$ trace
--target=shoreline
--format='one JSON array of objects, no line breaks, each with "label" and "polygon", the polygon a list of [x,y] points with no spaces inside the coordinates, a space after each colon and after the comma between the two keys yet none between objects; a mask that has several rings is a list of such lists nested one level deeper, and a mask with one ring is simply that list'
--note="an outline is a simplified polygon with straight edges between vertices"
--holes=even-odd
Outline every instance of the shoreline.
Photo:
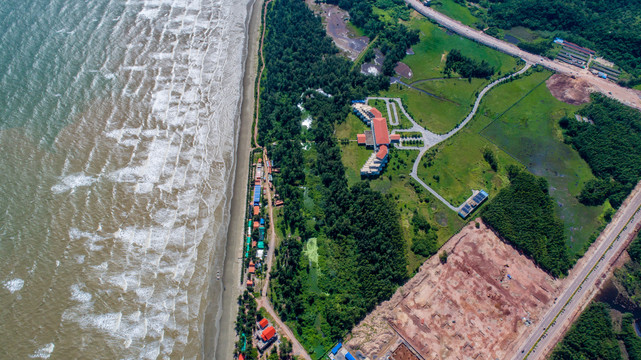
[{"label": "shoreline", "polygon": [[[255,83],[258,60],[259,33],[261,22],[261,7],[264,0],[255,0],[248,4],[248,16],[246,25],[247,43],[244,52],[245,63],[243,68],[242,95],[240,106],[240,116],[237,133],[236,160],[233,183],[229,191],[232,197],[225,252],[222,279],[223,285],[222,304],[215,314],[218,318],[219,329],[217,338],[211,344],[204,340],[204,359],[231,359],[236,339],[234,323],[238,309],[236,300],[241,293],[240,275],[242,267],[242,236],[244,231],[247,189],[247,184],[249,173],[249,158],[251,147],[252,130],[255,102]],[[207,322],[215,322],[208,310],[205,316],[205,329],[207,329]],[[204,334],[206,340],[209,334],[205,330]],[[208,294],[209,299],[215,294]]]}]

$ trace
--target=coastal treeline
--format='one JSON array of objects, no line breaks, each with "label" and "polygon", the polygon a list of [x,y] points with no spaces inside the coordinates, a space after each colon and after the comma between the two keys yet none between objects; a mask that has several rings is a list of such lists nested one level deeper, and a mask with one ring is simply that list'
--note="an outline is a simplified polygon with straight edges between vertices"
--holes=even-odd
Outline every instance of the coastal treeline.
[{"label": "coastal treeline", "polygon": [[[284,237],[276,251],[276,260],[272,271],[271,300],[282,319],[288,322],[305,347],[314,350],[328,346],[341,337],[376,304],[392,295],[396,288],[407,279],[405,248],[401,232],[400,219],[394,200],[373,190],[364,182],[352,187],[348,186],[338,144],[334,134],[334,125],[348,116],[351,99],[359,99],[389,86],[389,78],[366,76],[353,69],[350,61],[337,55],[337,50],[325,34],[321,21],[299,0],[274,0],[267,14],[265,46],[265,75],[262,81],[259,129],[259,142],[265,146],[281,173],[274,177],[275,188],[285,203],[281,220],[277,221],[279,231]],[[313,117],[312,128],[302,133],[300,105]]]},{"label": "coastal treeline", "polygon": [[247,289],[238,298],[237,303],[239,307],[235,324],[235,328],[238,339],[235,345],[235,354],[244,353],[245,359],[250,360],[258,360],[258,354],[257,349],[252,346],[252,338],[253,334],[256,329],[256,323],[262,318],[257,311],[257,303],[252,294]]},{"label": "coastal treeline", "polygon": [[325,34],[319,19],[308,10],[304,2],[287,0],[279,0],[272,3],[272,9],[267,12],[267,30],[264,46],[265,67],[264,78],[261,82],[261,98],[258,128],[258,143],[263,146],[268,146],[269,154],[281,171],[280,176],[275,179],[275,185],[284,201],[284,224],[288,231],[306,234],[304,215],[301,211],[303,191],[300,186],[305,182],[304,162],[302,153],[301,112],[297,105],[310,96],[326,97],[313,90],[320,89],[331,96],[326,99],[342,112],[352,98],[359,98],[370,92],[375,92],[388,85],[388,79],[381,77],[373,77],[350,71],[351,63],[347,60],[334,55],[339,51]]},{"label": "coastal treeline", "polygon": [[399,18],[406,21],[410,20],[409,16],[410,12],[407,6],[403,0],[377,0],[375,3],[377,7],[384,9],[390,12],[392,16],[390,21],[385,21],[373,12],[372,2],[368,0],[327,0],[326,3],[336,4],[341,8],[349,12],[351,23],[362,29],[367,36],[371,39],[377,39],[379,48],[385,57],[383,64],[383,73],[388,76],[393,76],[396,63],[404,58],[408,49],[419,41],[419,31],[415,29],[410,29],[396,20]]},{"label": "coastal treeline", "polygon": [[608,306],[603,303],[597,302],[592,304],[581,314],[579,318],[552,353],[551,360],[591,359],[612,360],[618,360],[622,359],[621,352],[613,327],[609,312]]},{"label": "coastal treeline", "polygon": [[561,119],[560,126],[564,129],[565,141],[573,146],[590,167],[593,173],[597,178],[586,183],[579,196],[579,200],[586,205],[601,205],[608,198],[612,207],[619,207],[631,190],[641,178],[641,113],[601,94],[593,94],[591,103],[578,113],[589,121],[578,121],[573,117],[565,117]]},{"label": "coastal treeline", "polygon": [[641,24],[638,20],[641,16],[641,2],[621,0],[591,0],[587,1],[579,0],[489,0],[480,2],[482,6],[489,7],[486,20],[488,25],[508,29],[517,26],[524,26],[532,29],[552,31],[569,40],[594,49],[633,75],[630,85],[641,82]]},{"label": "coastal treeline", "polygon": [[486,224],[496,231],[503,238],[532,259],[540,267],[556,277],[566,274],[573,263],[568,254],[563,223],[556,214],[554,202],[548,192],[548,183],[544,178],[535,176],[512,165],[508,170],[510,185],[500,191],[482,211],[481,215]]},{"label": "coastal treeline", "polygon": [[490,78],[496,70],[484,60],[479,61],[465,56],[457,49],[453,49],[448,53],[444,70],[444,73],[449,76],[454,72],[465,78]]}]

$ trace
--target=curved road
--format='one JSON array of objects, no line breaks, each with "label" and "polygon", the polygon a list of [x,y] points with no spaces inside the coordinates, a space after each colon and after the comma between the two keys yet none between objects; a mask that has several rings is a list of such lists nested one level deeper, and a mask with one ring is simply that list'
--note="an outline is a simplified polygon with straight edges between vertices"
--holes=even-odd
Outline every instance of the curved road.
[{"label": "curved road", "polygon": [[400,98],[367,97],[367,102],[371,99],[378,100],[384,100],[387,104],[388,112],[388,116],[392,116],[389,110],[389,101],[392,100],[396,102],[405,116],[413,125],[410,129],[395,130],[391,133],[406,132],[421,132],[423,137],[423,146],[418,148],[414,147],[405,147],[401,145],[395,145],[400,149],[405,149],[420,150],[419,154],[414,162],[412,171],[410,175],[427,190],[450,209],[455,212],[459,212],[462,204],[458,208],[451,204],[423,181],[418,177],[418,168],[421,160],[424,155],[429,149],[452,136],[465,126],[475,115],[482,99],[487,92],[493,87],[509,78],[525,73],[531,66],[528,62],[524,67],[517,72],[496,80],[489,84],[481,90],[477,98],[471,111],[464,120],[453,129],[445,134],[436,134],[420,126],[406,111],[402,105]]},{"label": "curved road", "polygon": [[518,57],[532,64],[538,64],[556,72],[568,75],[573,75],[585,81],[598,91],[631,107],[641,110],[641,96],[635,90],[624,88],[608,80],[597,77],[593,75],[586,69],[581,69],[575,66],[553,60],[523,51],[516,46],[507,42],[497,39],[482,32],[471,28],[438,12],[431,8],[425,6],[418,0],[405,0],[407,4],[423,15],[429,18],[440,25],[458,34],[510,55]]},{"label": "curved road", "polygon": [[573,320],[582,310],[596,290],[597,280],[605,278],[610,269],[610,266],[625,249],[629,238],[634,235],[636,229],[641,223],[641,192],[638,185],[626,202],[620,209],[616,217],[603,233],[604,238],[600,240],[600,244],[593,244],[595,250],[586,260],[579,269],[575,269],[578,273],[550,310],[546,314],[533,330],[523,345],[519,347],[518,352],[514,359],[518,360],[525,359],[543,359],[561,339],[567,327],[567,322]]}]

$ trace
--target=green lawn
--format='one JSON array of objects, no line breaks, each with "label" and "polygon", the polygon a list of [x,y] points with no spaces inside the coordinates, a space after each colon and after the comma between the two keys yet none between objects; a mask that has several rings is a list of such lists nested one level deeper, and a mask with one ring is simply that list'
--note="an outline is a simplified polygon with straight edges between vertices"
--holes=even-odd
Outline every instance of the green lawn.
[{"label": "green lawn", "polygon": [[350,112],[350,113],[344,122],[336,126],[335,129],[336,138],[339,140],[345,139],[352,140],[356,140],[356,135],[362,133],[366,130],[368,130],[367,126],[360,120],[357,116]]},{"label": "green lawn", "polygon": [[347,144],[341,145],[343,163],[346,169],[346,174],[349,186],[352,186],[361,180],[360,169],[373,152],[373,150],[364,148],[366,146],[359,146],[355,141],[351,141]]},{"label": "green lawn", "polygon": [[[491,119],[484,116],[477,116],[454,136],[439,145],[435,148],[433,157],[428,154],[422,158],[418,171],[419,177],[454,206],[459,205],[472,195],[472,190],[486,190],[492,198],[502,187],[508,184],[505,166],[509,164],[518,164],[518,162],[502,151],[488,140],[477,134],[483,127],[490,123]],[[482,151],[486,148],[491,149],[497,157],[499,165],[498,173],[493,171],[483,157]]]},{"label": "green lawn", "polygon": [[427,129],[436,133],[445,133],[455,127],[459,122],[463,120],[470,110],[469,106],[463,105],[429,96],[418,91],[398,84],[392,84],[388,91],[382,92],[380,96],[395,97],[401,98],[408,112],[414,119],[420,125]]},{"label": "green lawn", "polygon": [[573,255],[581,255],[591,241],[591,235],[598,229],[602,222],[600,217],[606,206],[591,207],[580,204],[576,198],[585,182],[593,177],[588,165],[571,146],[563,143],[562,132],[558,125],[558,120],[566,114],[571,115],[581,107],[561,103],[551,95],[544,84],[540,84],[529,94],[483,130],[482,134],[506,152],[518,159],[534,174],[545,177],[550,184],[550,193],[557,202],[559,214],[565,223],[568,236],[568,245]]},{"label": "green lawn", "polygon": [[[381,92],[379,96],[398,97],[402,99],[408,111],[419,124],[436,133],[444,133],[450,130],[463,120],[470,110],[477,94],[489,81],[484,79],[472,79],[472,81],[457,79],[441,79],[444,75],[443,70],[447,53],[454,48],[459,49],[467,56],[480,60],[484,60],[499,70],[494,78],[515,70],[518,61],[514,58],[456,35],[449,35],[442,29],[421,17],[414,16],[408,25],[421,31],[421,41],[413,47],[415,54],[407,56],[403,61],[411,67],[414,75],[411,81],[417,87],[446,99],[439,99],[409,88],[395,84],[391,85],[388,91]],[[422,82],[427,79],[440,79]]]},{"label": "green lawn", "polygon": [[[572,114],[579,108],[560,102],[551,96],[544,83],[551,73],[547,71],[530,71],[526,77],[498,86],[486,95],[476,116],[467,126],[454,136],[436,147],[432,154],[426,154],[419,167],[419,176],[455,206],[468,198],[472,189],[486,189],[492,198],[508,182],[504,167],[508,164],[521,164],[537,175],[545,177],[549,181],[551,194],[559,205],[558,209],[568,232],[569,246],[573,255],[580,256],[592,240],[592,236],[602,224],[602,214],[607,204],[600,207],[587,207],[577,202],[576,197],[585,182],[593,177],[589,167],[571,147],[563,143],[558,121],[565,114]],[[490,148],[497,155],[499,166],[498,173],[492,171],[483,158],[482,153],[483,148]]]},{"label": "green lawn", "polygon": [[434,9],[448,16],[461,22],[466,25],[472,26],[479,21],[475,16],[471,14],[470,10],[465,6],[457,3],[452,0],[434,0],[432,6]]},{"label": "green lawn", "polygon": [[459,49],[466,56],[479,60],[485,60],[502,74],[509,72],[516,66],[516,59],[510,56],[455,34],[449,34],[443,29],[425,19],[424,16],[413,16],[409,26],[420,31],[420,42],[412,47],[416,54],[406,56],[403,61],[412,69],[413,73],[412,81],[426,79],[443,77],[443,71],[445,64],[445,60],[447,53],[453,49]]}]

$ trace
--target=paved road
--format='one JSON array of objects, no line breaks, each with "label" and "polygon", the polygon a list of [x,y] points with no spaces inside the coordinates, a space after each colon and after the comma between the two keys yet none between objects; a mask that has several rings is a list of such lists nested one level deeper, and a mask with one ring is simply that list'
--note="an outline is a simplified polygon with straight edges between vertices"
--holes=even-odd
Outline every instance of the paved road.
[{"label": "paved road", "polygon": [[560,339],[566,327],[564,323],[582,311],[582,307],[591,294],[597,280],[605,278],[612,261],[618,257],[625,248],[628,237],[633,235],[635,227],[641,223],[641,192],[637,186],[627,204],[620,209],[616,217],[604,232],[605,237],[597,246],[596,251],[584,256],[590,256],[581,269],[575,269],[579,273],[558,299],[554,305],[536,326],[531,334],[520,348],[514,359],[518,360],[525,359],[543,359],[551,349]]},{"label": "paved road", "polygon": [[581,69],[572,65],[552,60],[523,51],[516,46],[507,42],[497,39],[477,30],[471,28],[436,11],[429,7],[424,6],[419,0],[405,0],[410,6],[423,15],[429,18],[444,27],[458,34],[513,56],[519,57],[527,62],[534,64],[539,64],[551,70],[568,75],[573,75],[584,80],[591,85],[594,89],[627,105],[641,110],[641,96],[635,90],[624,88],[608,80],[597,77],[589,73],[588,69]]},{"label": "paved road", "polygon": [[[479,94],[471,111],[464,120],[453,129],[445,134],[436,134],[420,126],[406,111],[401,102],[401,98],[368,97],[366,101],[373,100],[384,100],[387,104],[389,117],[393,116],[389,110],[389,102],[392,101],[396,102],[403,113],[410,121],[413,125],[410,129],[394,129],[392,133],[409,132],[418,132],[422,133],[423,147],[411,147],[400,145],[395,145],[398,149],[419,150],[419,154],[417,158],[414,162],[412,171],[410,175],[427,190],[450,209],[455,212],[459,212],[463,204],[456,207],[451,204],[423,181],[418,177],[418,168],[421,160],[425,153],[432,147],[452,136],[465,126],[475,115],[482,99],[487,92],[493,87],[502,82],[514,76],[522,74],[532,66],[528,62],[522,69],[515,73],[496,80],[485,87]],[[394,116],[398,116],[395,111]],[[473,191],[472,195],[476,194]]]}]

